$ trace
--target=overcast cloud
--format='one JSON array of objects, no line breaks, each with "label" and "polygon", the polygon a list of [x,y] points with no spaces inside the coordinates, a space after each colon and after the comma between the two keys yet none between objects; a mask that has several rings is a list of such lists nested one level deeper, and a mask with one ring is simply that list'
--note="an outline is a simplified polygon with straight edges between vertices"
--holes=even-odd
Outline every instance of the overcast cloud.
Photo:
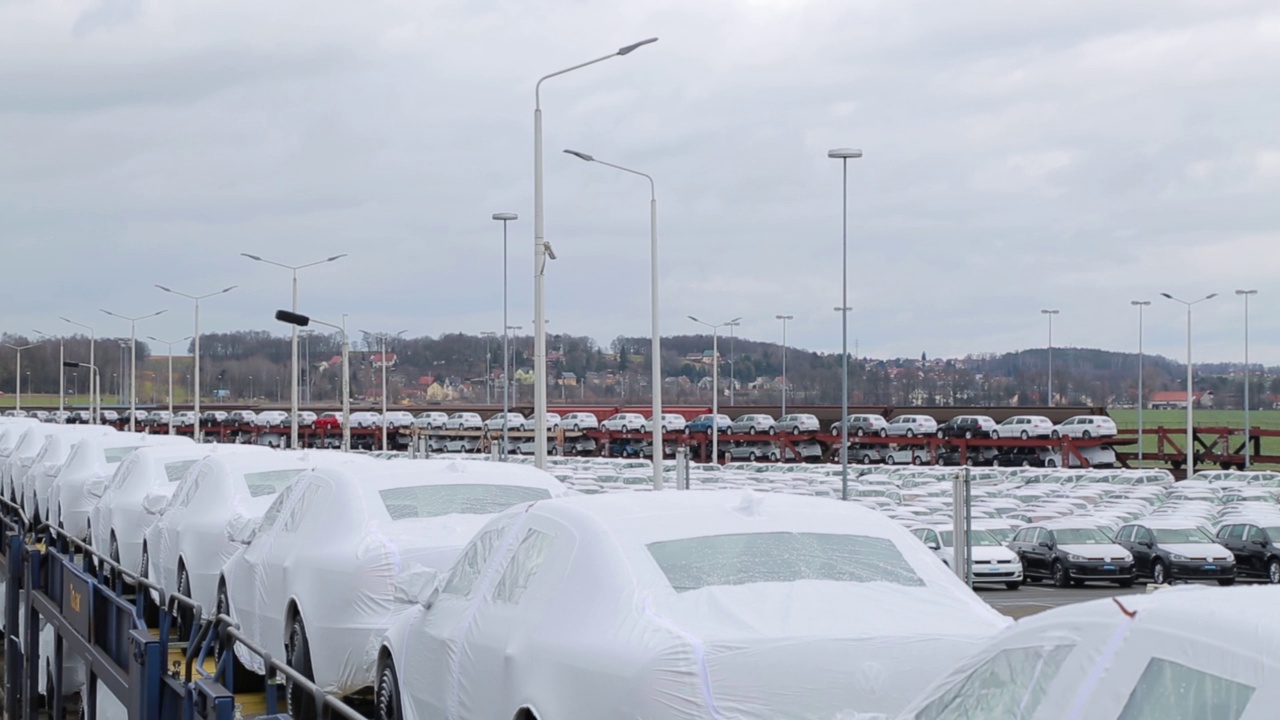
[{"label": "overcast cloud", "polygon": [[496,0],[471,2],[308,0],[0,0],[0,331],[60,331],[59,314],[90,323],[103,335],[126,335],[128,325],[98,313],[100,306],[129,316],[170,307],[139,334],[189,335],[190,307],[151,287],[156,282],[196,294],[239,283],[239,289],[202,306],[205,331],[259,328],[284,333],[270,315],[289,301],[289,273],[240,258],[240,251],[301,263],[346,251],[351,257],[301,274],[301,310],[363,329],[429,334],[501,330],[501,227],[489,215],[511,210],[511,323],[532,325],[532,106],[536,78],[654,35],[658,44],[545,83],[546,234],[559,256],[547,272],[549,330],[609,339],[649,333],[647,188],[641,179],[562,155],[567,146],[654,175],[659,195],[663,334],[699,332],[686,314],[719,321],[742,315],[741,335],[775,340],[779,313],[793,314],[789,342],[816,350],[839,350],[840,166],[825,156],[831,147],[860,147],[866,156],[850,164],[851,333],[865,356],[939,356],[1044,346],[1047,332],[1040,308],[1058,308],[1054,344],[1136,350],[1136,298],[1148,298],[1147,350],[1182,358],[1186,312],[1157,295],[1223,295],[1197,309],[1197,356],[1227,361],[1241,357],[1243,316],[1236,288],[1260,289],[1252,305],[1252,356],[1280,364],[1280,122],[1280,5],[1273,0],[1155,0],[1054,2],[863,0]]}]

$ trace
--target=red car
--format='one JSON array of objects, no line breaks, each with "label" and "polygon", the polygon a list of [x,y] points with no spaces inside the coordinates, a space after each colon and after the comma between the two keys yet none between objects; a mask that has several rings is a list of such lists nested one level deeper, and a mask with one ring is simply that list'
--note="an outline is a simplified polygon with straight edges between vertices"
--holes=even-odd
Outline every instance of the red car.
[{"label": "red car", "polygon": [[315,421],[314,426],[317,429],[341,429],[343,420],[343,416],[341,412],[325,412]]}]

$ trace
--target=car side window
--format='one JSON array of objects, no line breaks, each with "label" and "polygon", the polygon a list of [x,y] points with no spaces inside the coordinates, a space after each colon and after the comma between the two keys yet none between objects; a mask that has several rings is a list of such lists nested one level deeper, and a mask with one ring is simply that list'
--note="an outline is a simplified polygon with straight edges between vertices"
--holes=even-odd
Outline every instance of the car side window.
[{"label": "car side window", "polygon": [[496,602],[511,603],[518,603],[545,559],[549,556],[555,540],[551,534],[529,527],[494,588],[492,597]]},{"label": "car side window", "polygon": [[1246,526],[1245,541],[1251,543],[1259,540],[1263,540],[1264,536],[1261,530],[1257,526],[1250,525]]},{"label": "car side window", "polygon": [[442,592],[449,595],[468,596],[489,560],[498,548],[509,526],[505,525],[488,530],[476,537],[457,561],[444,586]]},{"label": "car side window", "polygon": [[318,484],[311,482],[300,490],[300,495],[288,510],[283,527],[284,532],[296,532],[301,525],[303,520],[308,515],[308,509],[315,505],[314,499],[319,495],[322,489]]},{"label": "car side window", "polygon": [[1226,538],[1230,540],[1238,541],[1243,540],[1244,526],[1236,524],[1238,525],[1233,525],[1228,528]]},{"label": "car side window", "polygon": [[1153,536],[1149,529],[1142,527],[1138,527],[1135,534],[1136,541],[1142,543],[1149,542],[1153,542]]}]

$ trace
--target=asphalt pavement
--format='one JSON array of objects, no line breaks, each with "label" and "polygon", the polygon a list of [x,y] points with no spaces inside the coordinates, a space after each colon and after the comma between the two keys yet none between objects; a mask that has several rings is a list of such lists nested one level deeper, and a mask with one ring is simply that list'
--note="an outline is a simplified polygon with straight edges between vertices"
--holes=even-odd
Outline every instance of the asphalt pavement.
[{"label": "asphalt pavement", "polygon": [[[1132,588],[1121,588],[1113,584],[1092,583],[1079,587],[1057,588],[1046,583],[1026,584],[1019,590],[1012,591],[999,586],[986,587],[980,586],[975,588],[976,594],[998,611],[1013,618],[1023,618],[1055,607],[1107,598],[1148,593],[1147,583],[1140,582]],[[1210,587],[1219,587],[1215,582],[1202,583]],[[1237,581],[1237,584],[1248,584],[1256,581]]]}]

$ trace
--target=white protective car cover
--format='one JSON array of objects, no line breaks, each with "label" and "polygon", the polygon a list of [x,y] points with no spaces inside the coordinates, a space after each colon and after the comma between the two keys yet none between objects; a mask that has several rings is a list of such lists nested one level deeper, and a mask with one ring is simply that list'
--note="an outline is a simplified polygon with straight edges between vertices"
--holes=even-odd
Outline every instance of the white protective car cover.
[{"label": "white protective car cover", "polygon": [[23,428],[4,464],[3,475],[3,497],[20,500],[21,496],[20,492],[27,473],[44,444],[45,439],[50,435],[75,430],[77,426],[68,426],[36,422]]},{"label": "white protective car cover", "polygon": [[51,516],[66,533],[87,540],[86,528],[90,509],[99,499],[86,491],[90,483],[100,480],[104,483],[110,479],[121,462],[137,448],[153,446],[194,445],[193,441],[187,437],[118,432],[108,435],[82,438],[72,450],[49,490],[49,502],[53,510]]},{"label": "white protective car cover", "polygon": [[1029,720],[1257,720],[1275,718],[1280,704],[1280,627],[1269,621],[1280,601],[1280,587],[1213,588],[1190,585],[1164,589],[1145,595],[1122,596],[1055,608],[1018,622],[931,687],[898,717],[902,720],[928,720],[996,717]]},{"label": "white protective car cover", "polygon": [[[523,706],[555,720],[739,718],[848,718],[898,712],[934,680],[984,644],[1010,622],[982,602],[905,529],[871,510],[826,499],[732,490],[590,495],[543,502],[502,515],[476,536],[429,607],[416,603],[386,635],[384,646],[396,664],[406,720],[514,717]],[[775,564],[756,564],[754,553],[736,554],[737,562],[675,561],[674,570],[708,579],[679,593],[646,546],[653,543],[729,535],[776,536],[784,546],[814,549],[834,536],[847,537],[842,557],[829,565],[826,553],[806,552]],[[789,574],[794,567],[813,571],[801,579],[717,582],[721,571],[755,578],[773,571]],[[514,576],[524,589],[516,600],[502,600],[504,583]],[[525,554],[528,539],[550,536],[545,547]],[[858,579],[830,580],[812,576],[827,572]]]},{"label": "white protective car cover", "polygon": [[242,522],[260,519],[279,493],[302,472],[319,467],[333,467],[376,462],[367,456],[326,450],[304,450],[267,453],[221,454],[206,457],[191,468],[175,490],[170,503],[146,531],[150,568],[149,577],[172,593],[183,592],[179,578],[179,565],[183,568],[188,582],[187,595],[210,614],[214,612],[218,579],[225,563],[241,547],[228,540],[227,527],[233,519]]},{"label": "white protective car cover", "polygon": [[47,521],[51,518],[49,490],[68,459],[76,444],[86,437],[118,434],[114,427],[89,425],[62,426],[61,431],[48,436],[23,481],[20,496],[21,503],[28,517]]},{"label": "white protective car cover", "polygon": [[269,448],[253,445],[206,443],[205,444],[171,445],[139,448],[122,461],[103,494],[90,510],[90,539],[93,547],[109,557],[114,547],[118,553],[120,564],[126,569],[143,572],[142,553],[145,530],[156,517],[144,511],[143,500],[150,494],[170,496],[191,466],[210,454],[271,453]]},{"label": "white protective car cover", "polygon": [[[393,600],[397,576],[415,566],[446,569],[480,528],[511,503],[485,515],[474,512],[485,500],[468,504],[472,511],[423,517],[441,507],[424,499],[417,505],[384,501],[381,492],[432,486],[502,486],[518,489],[499,493],[503,498],[515,495],[530,499],[562,496],[570,492],[558,479],[536,468],[500,463],[461,462],[450,460],[393,460],[366,466],[318,469],[301,475],[273,503],[252,541],[235,553],[222,569],[232,616],[247,635],[275,657],[286,658],[284,642],[291,627],[292,606],[305,624],[315,682],[326,693],[345,695],[372,684],[380,639],[404,605]],[[262,673],[262,661],[238,644],[234,647],[238,659],[249,669]]]}]

